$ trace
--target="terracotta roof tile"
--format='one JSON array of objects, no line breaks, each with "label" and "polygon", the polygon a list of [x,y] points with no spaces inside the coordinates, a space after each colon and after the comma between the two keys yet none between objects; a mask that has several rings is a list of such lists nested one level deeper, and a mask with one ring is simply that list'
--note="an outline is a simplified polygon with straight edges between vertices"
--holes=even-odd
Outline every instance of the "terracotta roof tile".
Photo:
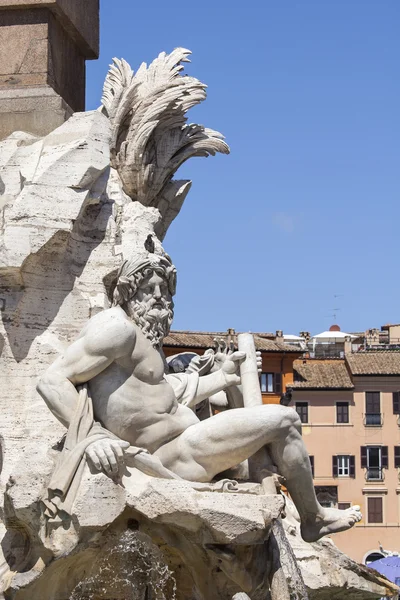
[{"label": "terracotta roof tile", "polygon": [[299,359],[293,362],[294,374],[294,380],[293,389],[353,389],[354,387],[347,369],[344,360],[327,360]]},{"label": "terracotta roof tile", "polygon": [[350,370],[353,375],[400,375],[400,351],[379,351],[373,352],[365,351],[367,352],[362,352],[351,354],[346,357]]},{"label": "terracotta roof tile", "polygon": [[[167,346],[191,348],[211,348],[215,346],[214,338],[220,338],[227,340],[228,336],[227,332],[207,332],[185,331],[171,331],[168,336],[164,339],[163,345]],[[256,349],[262,351],[271,352],[302,353],[302,350],[287,344],[275,338],[274,334],[266,333],[254,333]],[[237,334],[232,336],[235,347],[237,347]]]}]

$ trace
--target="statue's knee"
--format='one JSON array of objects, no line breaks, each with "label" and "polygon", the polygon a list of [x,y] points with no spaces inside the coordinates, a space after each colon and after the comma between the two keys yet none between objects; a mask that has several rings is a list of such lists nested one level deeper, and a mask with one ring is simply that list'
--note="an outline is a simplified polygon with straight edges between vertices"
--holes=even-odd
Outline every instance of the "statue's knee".
[{"label": "statue's knee", "polygon": [[282,407],[283,411],[282,420],[282,424],[283,428],[289,430],[294,428],[301,434],[301,422],[298,414],[294,408],[288,407]]}]

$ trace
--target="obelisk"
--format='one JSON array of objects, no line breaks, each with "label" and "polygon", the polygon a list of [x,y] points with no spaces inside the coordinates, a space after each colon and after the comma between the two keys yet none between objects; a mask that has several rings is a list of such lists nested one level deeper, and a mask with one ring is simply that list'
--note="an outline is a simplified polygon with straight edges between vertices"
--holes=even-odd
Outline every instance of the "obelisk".
[{"label": "obelisk", "polygon": [[45,135],[61,124],[74,112],[85,110],[85,60],[99,58],[99,0],[0,0],[0,141],[14,131],[20,130],[41,136]]}]

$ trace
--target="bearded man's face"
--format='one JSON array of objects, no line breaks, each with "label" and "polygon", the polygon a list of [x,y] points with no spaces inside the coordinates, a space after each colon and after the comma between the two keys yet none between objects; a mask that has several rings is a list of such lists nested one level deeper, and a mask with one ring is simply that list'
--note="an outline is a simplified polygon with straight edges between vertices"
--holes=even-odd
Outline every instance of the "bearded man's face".
[{"label": "bearded man's face", "polygon": [[144,334],[151,342],[153,346],[158,347],[160,346],[164,337],[168,334],[173,318],[173,306],[172,297],[169,291],[167,282],[163,276],[155,271],[153,271],[141,282],[133,298],[129,303],[128,310],[128,314],[140,328]]}]

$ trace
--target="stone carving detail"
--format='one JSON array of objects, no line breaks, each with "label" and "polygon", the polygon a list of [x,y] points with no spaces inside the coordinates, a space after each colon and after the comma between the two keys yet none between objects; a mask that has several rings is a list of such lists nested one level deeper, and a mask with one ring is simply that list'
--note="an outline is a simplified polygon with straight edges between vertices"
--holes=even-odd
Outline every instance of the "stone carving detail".
[{"label": "stone carving detail", "polygon": [[[303,517],[302,536],[312,541],[333,530],[348,527],[360,517],[355,508],[345,513],[320,511],[314,495],[308,461],[293,409],[261,405],[257,375],[257,358],[251,346],[251,336],[242,337],[241,350],[219,347],[202,358],[167,372],[161,346],[172,320],[176,270],[160,243],[189,190],[190,182],[172,180],[177,169],[187,158],[229,151],[220,133],[186,122],[186,110],[205,99],[205,86],[194,78],[180,76],[189,51],[178,49],[168,55],[163,53],[148,67],[143,64],[135,75],[125,61],[115,61],[105,83],[101,110],[73,115],[69,121],[41,140],[18,131],[0,144],[0,316],[0,371],[5,382],[0,388],[0,431],[2,466],[0,470],[0,597],[16,600],[85,600],[99,593],[104,600],[119,597],[206,600],[306,598],[306,591],[289,546],[293,547],[309,591],[337,589],[338,573],[330,573],[330,556],[339,564],[340,553],[323,541],[310,545],[301,538],[296,511],[279,491],[281,480],[274,471],[277,465]],[[360,589],[374,597],[392,594],[396,589],[378,576],[369,577],[346,558],[340,569],[340,595]],[[221,471],[245,461],[248,481],[233,482]],[[194,411],[207,398],[221,413],[200,421]],[[47,406],[35,392],[36,380]],[[244,393],[237,387],[243,377]]]},{"label": "stone carving detail", "polygon": [[28,257],[39,253],[47,244],[56,246],[65,243],[72,229],[76,229],[86,210],[90,204],[99,204],[106,187],[109,170],[109,145],[110,133],[108,121],[101,113],[93,112],[79,113],[43,139],[17,132],[0,143],[0,191],[2,188],[2,202],[0,206],[0,266],[1,284],[19,285],[26,284],[21,272]]},{"label": "stone carving detail", "polygon": [[188,124],[186,114],[188,110],[206,99],[205,85],[195,78],[181,75],[184,62],[189,62],[188,57],[192,52],[178,47],[170,55],[163,52],[148,66],[144,62],[135,74],[126,61],[115,59],[106,78],[102,100],[102,109],[111,121],[111,166],[118,170],[124,192],[131,198],[146,206],[156,207],[161,213],[163,224],[158,233],[161,238],[173,218],[177,215],[190,188],[191,181],[171,180],[179,167],[191,157],[215,155],[218,151],[228,155],[229,149],[221,133],[197,124]]}]

